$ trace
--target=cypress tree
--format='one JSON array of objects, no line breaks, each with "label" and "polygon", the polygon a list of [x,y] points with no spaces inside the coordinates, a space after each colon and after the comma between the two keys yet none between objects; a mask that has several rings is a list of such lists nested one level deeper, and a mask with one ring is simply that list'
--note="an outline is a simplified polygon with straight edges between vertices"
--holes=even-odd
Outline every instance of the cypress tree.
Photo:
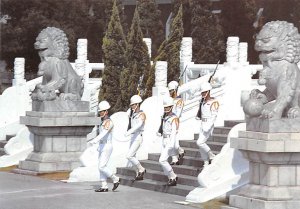
[{"label": "cypress tree", "polygon": [[[165,40],[161,45],[158,51],[158,55],[155,59],[154,62],[159,61],[167,61],[168,63],[168,79],[167,77],[168,82],[172,81],[173,80],[177,80],[180,75],[180,48],[184,30],[183,32],[182,11],[182,5],[178,8],[178,12],[174,19],[173,19],[171,27],[171,32],[169,35],[168,39]],[[154,86],[155,80],[155,62],[154,64],[151,68],[147,82],[147,90],[146,94],[148,97],[152,95],[152,87]]]},{"label": "cypress tree", "polygon": [[140,20],[140,26],[144,36],[144,38],[151,38],[152,40],[152,45],[151,49],[152,53],[152,57],[155,57],[158,48],[163,41],[164,39],[164,29],[161,19],[161,11],[159,10],[155,0],[137,0],[137,7],[139,12]]},{"label": "cypress tree", "polygon": [[120,21],[119,14],[116,2],[114,2],[112,13],[106,34],[103,39],[103,43],[102,47],[104,54],[103,59],[105,67],[102,78],[102,85],[100,90],[99,99],[102,100],[107,100],[111,104],[112,108],[112,112],[116,112],[120,110],[116,105],[118,96],[120,95],[120,75],[126,64],[126,58],[125,54],[126,48],[126,41]]},{"label": "cypress tree", "polygon": [[150,59],[148,54],[148,50],[147,46],[143,40],[143,35],[140,26],[140,21],[138,11],[136,7],[130,30],[128,37],[128,43],[126,53],[126,55],[128,62],[127,66],[121,76],[121,97],[117,104],[119,108],[125,110],[128,108],[128,104],[131,96],[139,93],[137,89],[140,78],[144,77],[143,80],[140,84],[141,91],[141,95],[143,98],[145,89],[145,84],[144,84],[148,77],[149,71],[151,66],[150,63]]},{"label": "cypress tree", "polygon": [[[238,0],[240,1],[232,0],[223,0],[222,3],[221,23],[225,37],[233,36],[237,36],[241,39],[239,40],[248,43],[249,57],[249,61],[256,63],[258,58],[257,53],[254,49],[254,41],[253,36],[255,33],[255,28],[252,26],[256,18],[256,14],[258,10],[257,4],[255,0]],[[277,0],[273,1],[277,3]]]},{"label": "cypress tree", "polygon": [[212,4],[210,0],[205,0],[200,2],[196,0],[191,0],[190,5],[192,9],[192,18],[191,23],[192,27],[192,31],[191,35],[193,39],[193,61],[196,63],[216,63],[221,57],[224,54],[225,50],[224,36],[220,25],[216,16],[211,12],[211,8]]}]

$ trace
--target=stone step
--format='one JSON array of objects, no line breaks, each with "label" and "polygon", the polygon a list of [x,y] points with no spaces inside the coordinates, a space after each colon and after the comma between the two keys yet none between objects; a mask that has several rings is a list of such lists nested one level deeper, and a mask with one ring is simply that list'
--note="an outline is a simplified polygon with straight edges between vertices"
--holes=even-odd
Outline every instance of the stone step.
[{"label": "stone step", "polygon": [[[201,172],[202,168],[190,166],[184,165],[173,165],[172,167],[174,171],[176,174],[180,174],[194,176],[199,176],[197,175]],[[142,160],[144,161],[140,161],[143,167],[144,167],[149,170],[163,171],[162,170],[160,163],[158,161],[148,160]]]},{"label": "stone step", "polygon": [[213,131],[214,134],[223,134],[228,135],[229,131],[233,128],[231,127],[215,127]]},{"label": "stone step", "polygon": [[[212,136],[209,137],[208,141],[212,141],[221,142],[225,144],[226,142],[227,144],[227,138],[228,134],[217,134],[213,133]],[[197,140],[199,136],[199,134],[194,134],[194,139]]]},{"label": "stone step", "polygon": [[[141,181],[135,181],[133,182],[131,177],[123,176],[124,175],[119,175],[119,176],[121,179],[121,184],[133,187],[149,190],[167,193],[173,194],[181,196],[185,196],[196,187],[192,186],[190,186],[179,184],[176,185],[178,186],[166,186],[166,182],[154,181],[149,179],[145,179]],[[118,190],[121,190],[121,186],[120,189]]]},{"label": "stone step", "polygon": [[[185,156],[183,160],[183,165],[192,166],[200,168],[202,168],[203,164],[203,160],[201,158],[197,158],[188,156]],[[155,161],[159,161],[160,154],[158,153],[154,153],[156,154],[150,153],[152,154],[148,154],[148,159],[151,160]]]},{"label": "stone step", "polygon": [[240,123],[244,123],[246,121],[244,120],[225,120],[224,122],[224,126],[227,127],[232,127]]},{"label": "stone step", "polygon": [[5,140],[0,140],[0,148],[4,148],[4,147],[7,143],[7,141]]},{"label": "stone step", "polygon": [[[194,149],[196,148],[184,148],[185,152],[185,156],[195,157],[199,157],[200,159],[201,155],[199,149],[200,148]],[[213,151],[214,154],[218,154],[220,152],[218,151]]]},{"label": "stone step", "polygon": [[[149,179],[157,181],[166,182],[168,181],[168,179],[166,175],[161,171],[151,170],[148,169],[145,175],[144,174],[144,179]],[[197,177],[193,176],[178,174],[177,173],[178,180],[178,184],[193,186],[195,186],[199,185],[198,182]],[[130,177],[131,177],[132,180],[136,175],[136,171],[131,168],[128,168],[125,167],[121,168],[117,168],[117,173],[120,175]]]},{"label": "stone step", "polygon": [[[196,140],[180,140],[179,142],[181,147],[184,149],[185,147],[187,148],[191,148],[198,149],[198,145],[196,144]],[[207,141],[208,146],[212,149],[210,150],[216,151],[220,151],[224,145],[226,143],[211,141]]]}]

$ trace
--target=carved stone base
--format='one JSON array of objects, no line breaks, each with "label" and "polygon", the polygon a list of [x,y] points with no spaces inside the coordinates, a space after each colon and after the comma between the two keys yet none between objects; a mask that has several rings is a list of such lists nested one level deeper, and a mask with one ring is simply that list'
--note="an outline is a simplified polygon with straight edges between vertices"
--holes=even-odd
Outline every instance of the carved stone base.
[{"label": "carved stone base", "polygon": [[95,125],[100,124],[100,118],[95,117],[94,113],[86,112],[39,112],[31,111],[26,113],[26,116],[21,117],[21,123],[26,124],[34,136],[34,150],[25,160],[20,162],[18,168],[15,172],[27,174],[34,174],[54,172],[70,171],[81,165],[79,158],[84,150],[86,149],[86,135],[91,132]]},{"label": "carved stone base", "polygon": [[300,131],[300,118],[291,119],[287,118],[277,119],[274,120],[272,119],[252,118],[248,118],[250,119],[247,119],[247,125],[246,130],[249,131],[261,132],[270,133],[299,133]]},{"label": "carved stone base", "polygon": [[[231,139],[231,147],[239,149],[243,154],[244,157],[249,160],[249,184],[241,188],[240,192],[236,195],[230,195],[230,206],[221,207],[224,209],[289,209],[300,208],[300,133],[267,133],[247,131],[241,131],[238,138]],[[275,131],[275,126],[272,125],[283,123],[280,119],[276,121],[260,121],[271,129]],[[289,129],[284,124],[281,130]]]}]

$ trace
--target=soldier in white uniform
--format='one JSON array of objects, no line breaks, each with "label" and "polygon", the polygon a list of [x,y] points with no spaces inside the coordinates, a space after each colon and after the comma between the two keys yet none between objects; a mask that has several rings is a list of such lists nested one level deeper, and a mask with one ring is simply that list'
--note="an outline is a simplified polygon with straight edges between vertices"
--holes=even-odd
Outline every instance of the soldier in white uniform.
[{"label": "soldier in white uniform", "polygon": [[166,97],[163,102],[164,108],[164,112],[165,114],[163,120],[162,135],[163,137],[161,154],[159,159],[159,163],[160,163],[163,169],[165,175],[167,175],[169,180],[168,179],[167,185],[170,186],[175,186],[177,185],[177,181],[178,179],[171,166],[168,162],[168,158],[173,155],[175,150],[174,149],[176,141],[176,135],[178,131],[179,125],[179,119],[172,111],[172,110],[174,103],[173,98],[169,97]]},{"label": "soldier in white uniform", "polygon": [[131,97],[130,102],[130,106],[129,123],[128,130],[125,134],[125,138],[126,137],[130,136],[131,138],[130,146],[129,150],[127,154],[127,159],[131,162],[133,166],[136,170],[136,175],[135,180],[143,180],[143,177],[146,172],[146,170],[141,164],[136,157],[136,154],[142,143],[143,139],[143,134],[146,117],[145,113],[144,112],[140,110],[140,104],[142,101],[141,97],[139,95],[135,95]]},{"label": "soldier in white uniform", "polygon": [[89,144],[93,145],[94,144],[99,144],[98,150],[99,154],[98,161],[99,159],[98,169],[99,167],[100,177],[101,187],[98,189],[94,191],[97,192],[108,192],[107,177],[111,178],[113,182],[113,186],[112,191],[116,190],[120,183],[120,178],[115,175],[111,171],[107,166],[107,164],[111,155],[113,149],[112,142],[112,135],[113,123],[108,114],[108,110],[110,107],[109,103],[106,101],[101,101],[99,104],[99,113],[102,120],[102,121],[99,128],[99,135],[89,142]]},{"label": "soldier in white uniform", "polygon": [[[183,99],[177,96],[177,92],[179,84],[177,81],[171,81],[168,85],[168,89],[171,97],[174,99],[174,105],[172,111],[178,118],[180,118],[183,110],[184,104],[184,103]],[[175,150],[174,154],[172,157],[172,162],[169,164],[173,165],[177,165],[182,164],[183,159],[184,155],[184,149],[180,147],[178,138],[176,138],[175,147],[174,146]]]},{"label": "soldier in white uniform", "polygon": [[202,104],[201,105],[201,109],[200,128],[199,137],[197,141],[202,159],[204,160],[204,166],[205,166],[209,165],[215,156],[212,152],[208,145],[207,146],[206,142],[211,135],[213,131],[214,127],[214,123],[217,117],[218,110],[219,106],[219,102],[214,98],[213,99],[210,95],[210,91],[212,87],[210,83],[203,83],[201,86],[201,94],[204,99]]}]

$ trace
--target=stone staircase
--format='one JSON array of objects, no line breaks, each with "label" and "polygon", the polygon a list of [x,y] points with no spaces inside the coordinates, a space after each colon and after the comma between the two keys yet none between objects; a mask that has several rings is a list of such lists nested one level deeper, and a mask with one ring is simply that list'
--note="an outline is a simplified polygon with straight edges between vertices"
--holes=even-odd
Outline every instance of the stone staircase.
[{"label": "stone staircase", "polygon": [[6,135],[6,140],[0,140],[0,156],[2,156],[6,154],[4,150],[4,147],[11,138],[15,137],[15,135]]},{"label": "stone staircase", "polygon": [[[177,174],[178,178],[177,186],[170,187],[165,185],[168,179],[163,173],[162,169],[158,161],[159,159],[160,153],[152,153],[148,155],[148,159],[140,162],[146,168],[147,172],[144,177],[144,181],[135,181],[131,180],[135,177],[135,171],[131,168],[121,167],[123,168],[117,168],[117,175],[122,179],[120,184],[124,185],[150,190],[168,193],[183,196],[185,196],[196,187],[199,185],[197,178],[203,167],[203,161],[200,157],[200,154],[195,140],[182,140],[184,141],[180,141],[180,145],[185,151],[185,156],[183,161],[183,165],[176,165],[172,166],[175,173]],[[224,127],[215,127],[214,131],[211,137],[208,142],[208,144],[214,153],[219,153],[223,146],[227,141],[227,136],[232,127],[237,124],[244,121],[225,121]],[[199,137],[195,134],[195,139]]]}]

